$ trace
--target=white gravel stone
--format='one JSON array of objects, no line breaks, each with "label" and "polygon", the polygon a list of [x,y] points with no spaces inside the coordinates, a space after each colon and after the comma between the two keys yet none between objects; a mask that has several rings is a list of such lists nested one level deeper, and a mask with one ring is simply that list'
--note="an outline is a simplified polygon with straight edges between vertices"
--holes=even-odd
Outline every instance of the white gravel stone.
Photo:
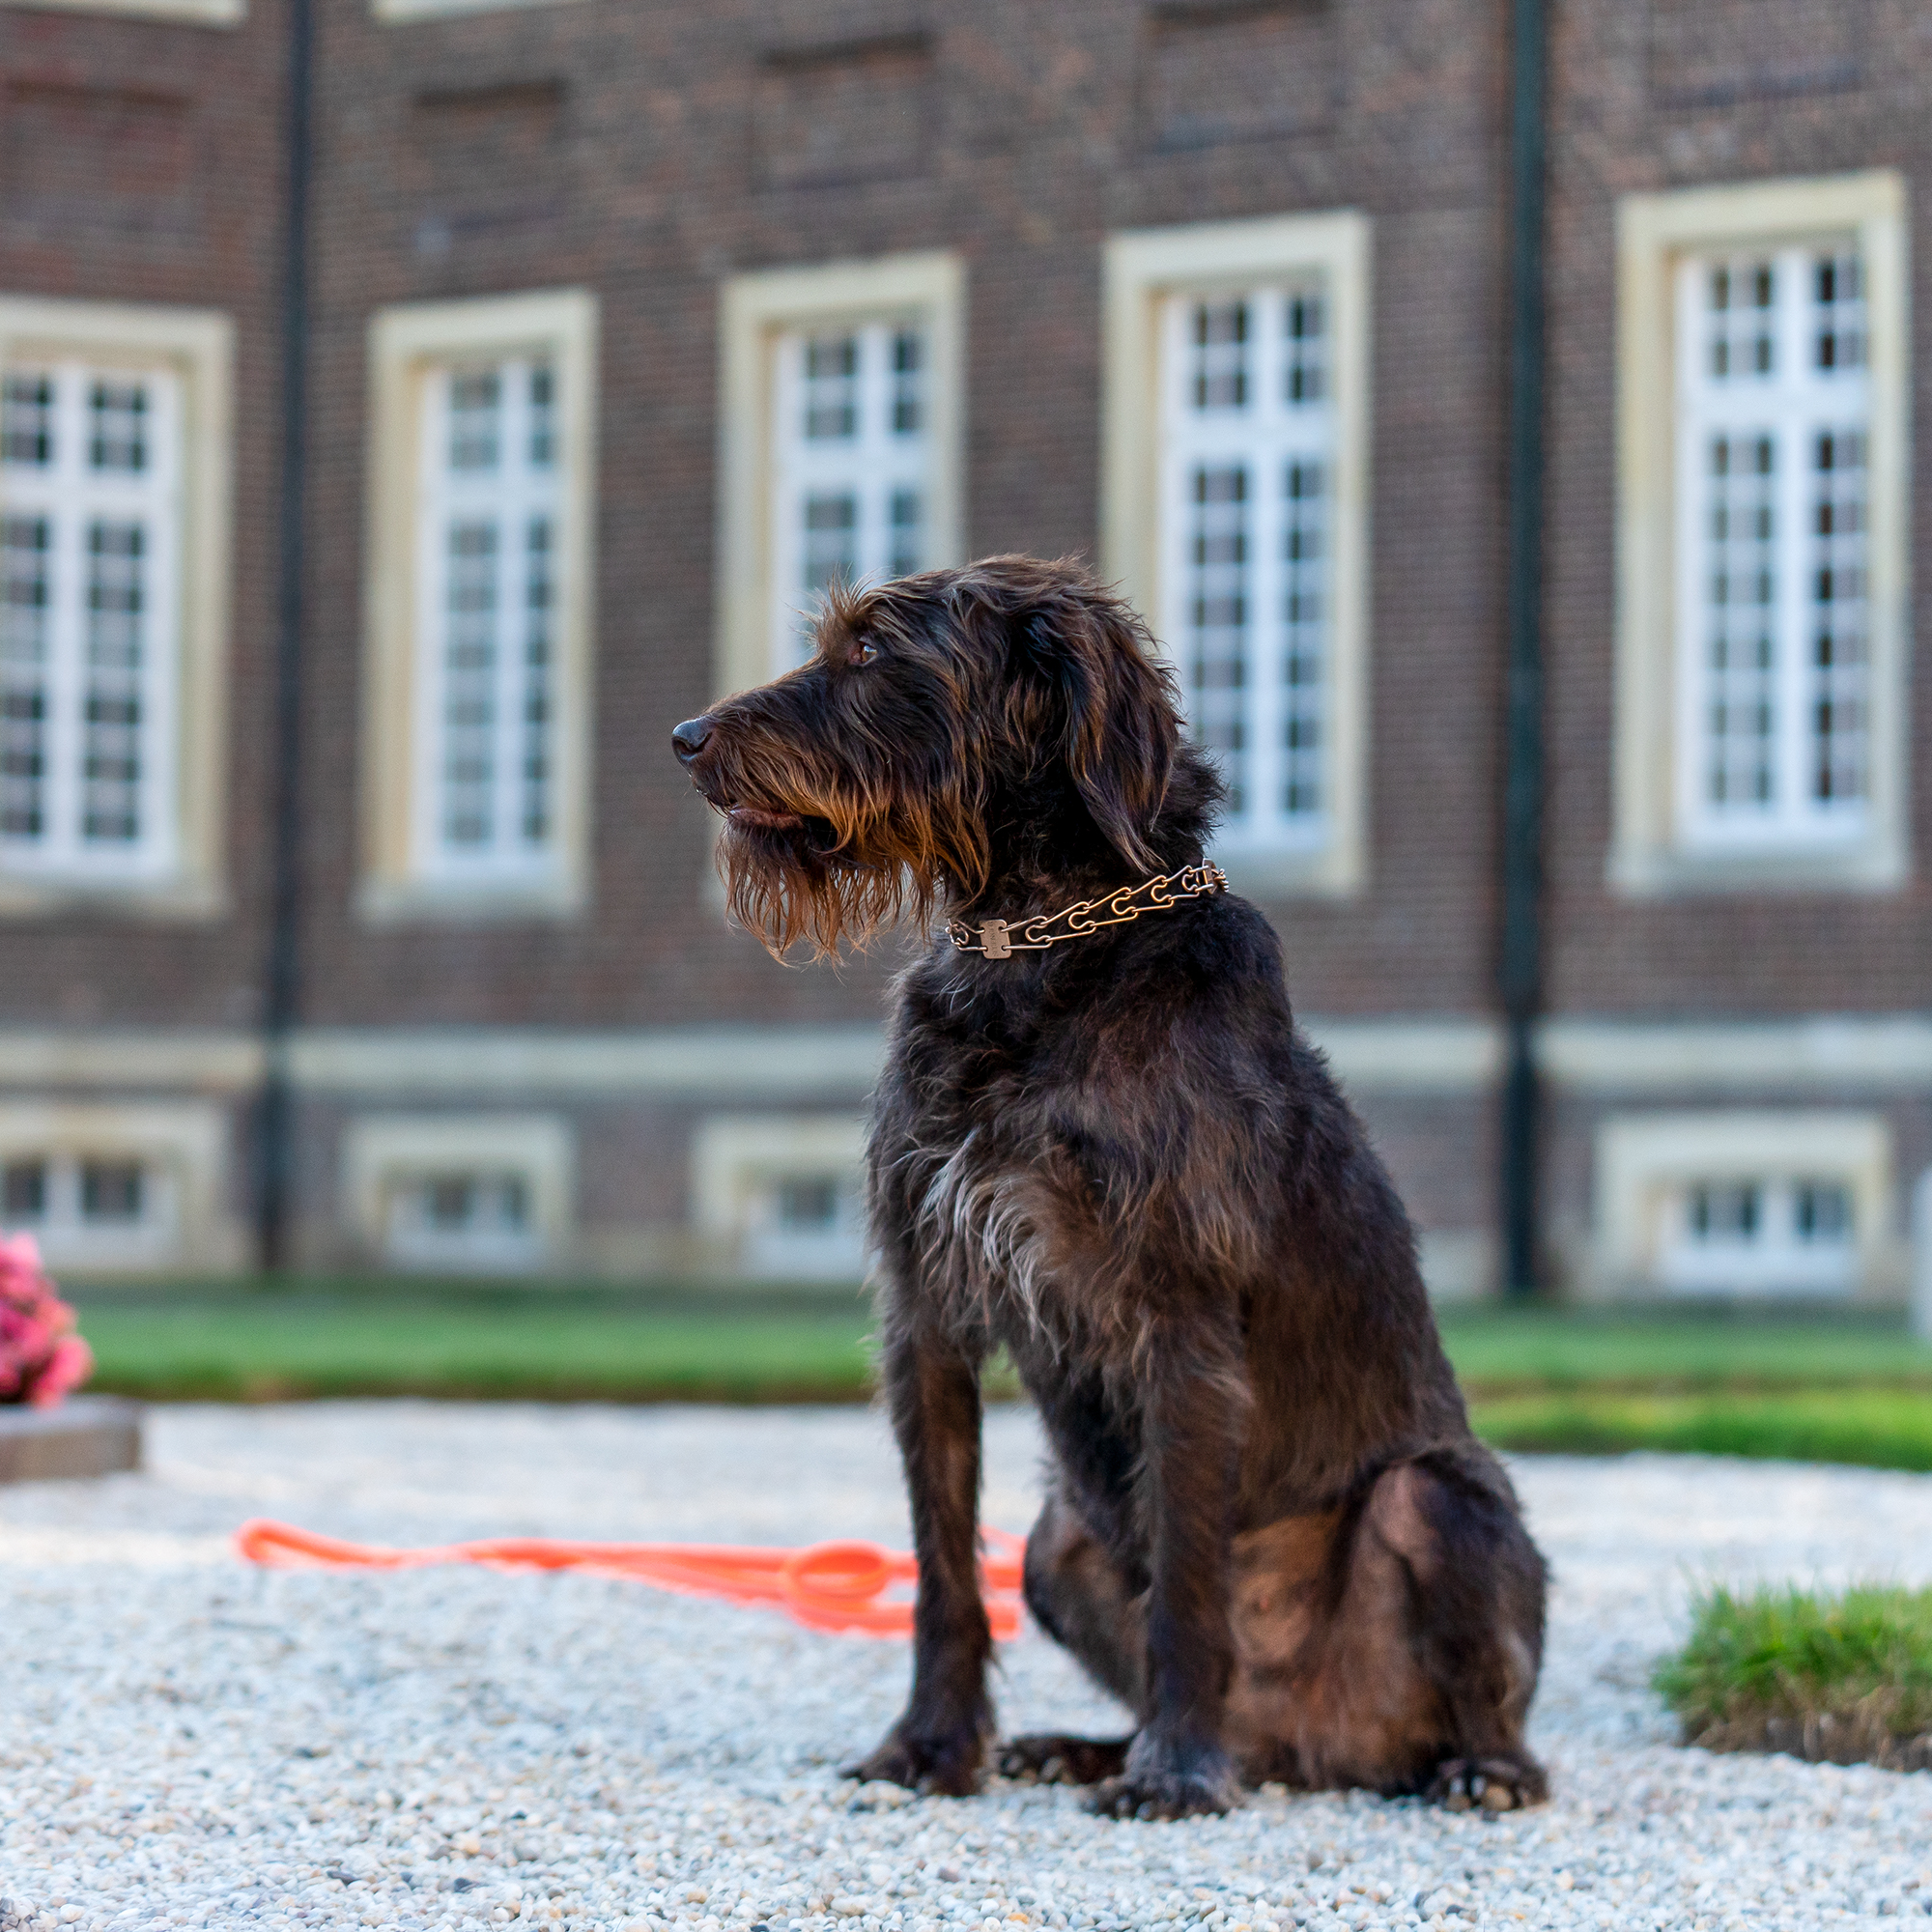
[{"label": "white gravel stone", "polygon": [[[776,1616],[581,1577],[442,1570],[326,1575],[254,1572],[229,1555],[227,1533],[256,1513],[359,1539],[422,1544],[495,1533],[796,1543],[841,1535],[906,1541],[899,1475],[880,1418],[861,1411],[552,1408],[391,1403],[154,1410],[146,1473],[0,1492],[0,1622],[6,1664],[0,1765],[0,1929],[160,1932],[171,1927],[703,1928],[703,1932],[966,1932],[966,1928],[1558,1927],[1839,1927],[1932,1912],[1932,1777],[1679,1750],[1645,1680],[1699,1578],[1932,1576],[1932,1478],[1690,1459],[1524,1459],[1515,1466],[1534,1529],[1555,1569],[1549,1654],[1532,1732],[1552,1772],[1552,1804],[1495,1821],[1372,1798],[1264,1791],[1228,1819],[1148,1826],[1093,1820],[1070,1790],[997,1786],[972,1802],[840,1783],[836,1764],[871,1744],[899,1708],[908,1665],[903,1645],[808,1634]],[[1119,1718],[1047,1641],[1030,1634],[1005,1650],[997,1692],[1010,1728],[1110,1727]],[[1037,1492],[1034,1421],[1012,1409],[988,1420],[987,1520],[1023,1530]]]}]

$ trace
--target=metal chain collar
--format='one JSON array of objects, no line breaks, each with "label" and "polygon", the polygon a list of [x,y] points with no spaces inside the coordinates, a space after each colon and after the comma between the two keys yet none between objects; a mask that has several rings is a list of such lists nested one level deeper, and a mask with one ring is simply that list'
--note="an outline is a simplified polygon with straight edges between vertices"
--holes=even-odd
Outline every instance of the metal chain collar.
[{"label": "metal chain collar", "polygon": [[1104,927],[1133,922],[1146,912],[1166,911],[1181,901],[1226,891],[1228,879],[1220,867],[1204,862],[1094,899],[1079,901],[1056,913],[1041,915],[1014,923],[995,918],[973,927],[960,921],[950,922],[946,930],[958,952],[980,953],[990,959],[1004,959],[1018,952],[1046,950],[1064,940],[1083,937]]}]

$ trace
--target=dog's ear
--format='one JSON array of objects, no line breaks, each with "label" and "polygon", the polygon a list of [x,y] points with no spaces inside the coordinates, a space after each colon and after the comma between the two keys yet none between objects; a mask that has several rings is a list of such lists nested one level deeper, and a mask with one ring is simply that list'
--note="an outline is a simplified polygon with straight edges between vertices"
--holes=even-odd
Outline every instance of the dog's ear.
[{"label": "dog's ear", "polygon": [[1041,600],[1025,619],[1032,663],[1056,692],[1061,712],[1062,750],[1074,784],[1100,832],[1132,866],[1151,868],[1156,861],[1149,838],[1164,800],[1178,748],[1179,724],[1171,675],[1158,665],[1148,630],[1125,604],[1091,585],[1076,585]]}]

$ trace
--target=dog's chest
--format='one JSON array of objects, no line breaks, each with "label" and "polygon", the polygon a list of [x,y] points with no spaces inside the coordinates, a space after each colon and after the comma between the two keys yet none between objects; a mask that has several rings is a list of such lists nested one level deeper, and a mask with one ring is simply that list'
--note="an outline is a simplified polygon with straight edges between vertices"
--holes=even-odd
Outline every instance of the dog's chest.
[{"label": "dog's chest", "polygon": [[1064,1142],[1052,1131],[1053,1097],[1031,1067],[982,1054],[965,1059],[955,1078],[925,1090],[929,1097],[900,1156],[910,1168],[904,1196],[913,1220],[913,1244],[922,1264],[922,1287],[957,1327],[978,1329],[1005,1340],[1067,1332],[1074,1312],[1065,1306],[1065,1262],[1079,1215],[1080,1178],[1070,1170]]}]

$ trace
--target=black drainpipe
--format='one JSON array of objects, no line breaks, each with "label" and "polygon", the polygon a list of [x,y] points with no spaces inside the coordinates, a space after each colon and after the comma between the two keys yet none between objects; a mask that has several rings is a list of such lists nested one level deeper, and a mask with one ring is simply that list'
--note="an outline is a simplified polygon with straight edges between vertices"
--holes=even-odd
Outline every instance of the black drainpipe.
[{"label": "black drainpipe", "polygon": [[1547,148],[1547,0],[1513,0],[1511,156],[1510,330],[1508,429],[1508,641],[1499,991],[1506,1023],[1507,1056],[1502,1110],[1500,1184],[1506,1292],[1513,1298],[1533,1295],[1539,1284],[1539,1095],[1533,1054],[1535,1025],[1541,1003],[1541,810],[1544,766],[1541,639],[1545,398],[1545,193]]},{"label": "black drainpipe", "polygon": [[267,1272],[289,1266],[293,1194],[293,1098],[290,1054],[298,998],[300,883],[299,771],[307,416],[308,304],[308,225],[312,156],[313,0],[288,0],[285,256],[283,283],[282,421],[271,836],[271,901],[264,1008],[265,1074],[260,1108],[258,1230],[260,1264]]}]

